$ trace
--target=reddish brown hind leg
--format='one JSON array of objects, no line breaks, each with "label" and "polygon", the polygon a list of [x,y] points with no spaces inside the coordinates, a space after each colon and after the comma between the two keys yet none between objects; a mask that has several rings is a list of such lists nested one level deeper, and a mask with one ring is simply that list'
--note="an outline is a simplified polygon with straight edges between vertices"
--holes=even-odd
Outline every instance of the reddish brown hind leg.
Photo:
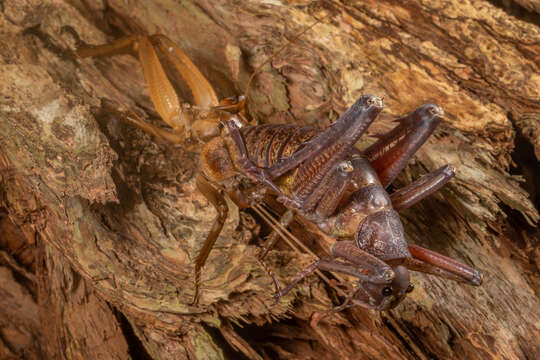
[{"label": "reddish brown hind leg", "polygon": [[377,97],[370,95],[363,95],[325,131],[307,143],[300,150],[295,152],[287,158],[273,165],[269,168],[269,172],[272,178],[276,178],[305,162],[310,158],[313,163],[313,158],[326,154],[321,158],[327,158],[324,164],[337,164],[350,154],[352,149],[357,141],[382,110],[382,100]]},{"label": "reddish brown hind leg", "polygon": [[196,183],[199,190],[212,204],[215,208],[217,212],[217,216],[212,228],[207,237],[195,261],[195,292],[193,302],[193,304],[197,304],[199,299],[200,275],[203,267],[222,229],[228,214],[228,207],[222,194],[216,189],[203,177],[199,175]]},{"label": "reddish brown hind leg", "polygon": [[413,112],[405,117],[397,120],[400,124],[388,133],[378,136],[379,140],[363,152],[368,159],[377,173],[383,187],[387,187],[405,166],[414,153],[419,149],[443,119],[444,113],[437,105],[431,104],[427,104],[418,108]]}]

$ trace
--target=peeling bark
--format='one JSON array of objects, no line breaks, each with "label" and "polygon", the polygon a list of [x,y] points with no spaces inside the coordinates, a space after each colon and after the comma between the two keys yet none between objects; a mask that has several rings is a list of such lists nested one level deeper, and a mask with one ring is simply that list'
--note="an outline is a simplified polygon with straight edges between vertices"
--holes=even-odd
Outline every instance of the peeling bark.
[{"label": "peeling bark", "polygon": [[[327,1],[204,1],[161,2],[0,1],[0,342],[0,358],[99,358],[206,359],[210,358],[423,359],[539,359],[538,245],[540,144],[540,28],[485,1],[454,2],[442,1],[373,2]],[[333,291],[315,276],[301,283],[290,296],[273,306],[272,283],[254,257],[268,227],[253,213],[234,207],[203,272],[201,306],[190,305],[193,295],[192,263],[215,216],[215,210],[196,189],[198,146],[181,148],[162,143],[123,122],[117,110],[127,107],[156,124],[161,124],[150,102],[139,62],[131,56],[79,60],[72,53],[79,43],[101,44],[131,33],[163,33],[181,46],[223,97],[244,93],[249,75],[286,41],[293,43],[260,70],[249,91],[248,112],[255,121],[306,124],[325,128],[361,94],[371,93],[385,97],[385,109],[370,131],[371,135],[389,128],[393,119],[429,101],[444,108],[447,119],[394,183],[396,189],[449,162],[457,168],[456,178],[435,195],[401,214],[409,241],[471,264],[485,273],[484,284],[478,289],[415,273],[415,291],[397,308],[383,314],[355,307],[310,326],[311,316],[341,303]],[[283,245],[269,255],[269,265],[283,284],[312,259],[306,254],[298,255]],[[321,254],[330,242],[299,218],[290,230]],[[174,78],[181,96],[189,102],[191,96],[180,79]],[[539,11],[535,1],[518,1],[532,13]],[[295,35],[318,19],[323,20],[296,40]],[[374,140],[366,136],[358,146],[362,149]]]}]

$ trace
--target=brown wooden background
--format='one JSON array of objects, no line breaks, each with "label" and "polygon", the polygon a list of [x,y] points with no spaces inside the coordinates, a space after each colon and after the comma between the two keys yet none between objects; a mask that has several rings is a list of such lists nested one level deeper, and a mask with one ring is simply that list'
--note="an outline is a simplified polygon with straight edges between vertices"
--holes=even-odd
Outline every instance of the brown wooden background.
[{"label": "brown wooden background", "polygon": [[[277,1],[164,1],[0,0],[0,358],[145,359],[275,359],[540,359],[539,339],[538,214],[540,183],[540,56],[539,3],[535,1]],[[258,121],[298,123],[325,127],[362,93],[384,96],[386,108],[370,134],[392,127],[391,120],[428,101],[444,107],[446,120],[394,184],[398,187],[449,162],[457,168],[456,178],[436,195],[401,214],[409,240],[473,265],[485,273],[484,286],[474,288],[415,273],[415,291],[396,309],[381,314],[356,307],[311,327],[310,316],[340,303],[318,277],[309,278],[277,306],[272,306],[270,281],[253,257],[267,229],[253,213],[231,208],[229,219],[203,273],[202,306],[188,306],[194,291],[190,265],[216,213],[194,187],[198,147],[181,149],[157,141],[127,125],[111,110],[122,106],[155,118],[138,61],[132,57],[78,60],[72,56],[78,40],[90,44],[100,44],[130,33],[164,33],[184,48],[223,97],[243,93],[250,73],[276,49],[318,18],[325,18],[265,67],[250,92],[249,114]],[[311,260],[307,255],[296,255],[283,246],[270,254],[269,263],[282,282]],[[295,222],[293,232],[316,248],[318,237]],[[180,92],[188,102],[189,94],[176,78]],[[360,147],[372,141],[366,136]]]}]

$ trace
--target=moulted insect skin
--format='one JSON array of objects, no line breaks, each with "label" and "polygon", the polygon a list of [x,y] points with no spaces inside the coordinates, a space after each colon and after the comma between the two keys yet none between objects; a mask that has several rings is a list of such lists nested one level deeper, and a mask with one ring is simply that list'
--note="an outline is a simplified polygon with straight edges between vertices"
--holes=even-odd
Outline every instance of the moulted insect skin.
[{"label": "moulted insect skin", "polygon": [[[288,286],[276,292],[276,298],[286,295],[300,280],[320,269],[349,275],[357,279],[355,290],[346,297],[368,308],[383,310],[396,306],[412,289],[409,270],[420,271],[479,286],[483,275],[473,268],[421,247],[407,244],[398,211],[411,206],[440,188],[454,176],[454,169],[448,165],[434,171],[392,194],[385,190],[414,154],[433,132],[443,119],[445,113],[435,104],[425,104],[398,120],[398,125],[363,152],[353,147],[384,108],[382,100],[375,95],[363,95],[329,127],[323,130],[286,124],[270,124],[247,126],[244,113],[245,96],[238,96],[219,100],[211,84],[177,45],[163,35],[131,36],[106,45],[80,49],[77,54],[81,57],[112,55],[136,49],[144,70],[152,101],[158,113],[173,130],[169,131],[154,126],[136,116],[129,117],[126,121],[153,135],[174,143],[185,144],[187,136],[191,135],[202,142],[197,187],[217,210],[217,218],[195,261],[194,280],[194,304],[198,303],[201,272],[228,215],[225,193],[240,207],[255,206],[266,194],[270,194],[289,209],[280,221],[285,226],[292,221],[292,212],[314,223],[326,234],[336,239],[327,258],[318,259],[296,275]],[[193,92],[195,113],[181,105],[155,51],[161,52],[176,68]],[[264,246],[260,257],[262,261],[277,236],[271,236],[272,241]]]}]

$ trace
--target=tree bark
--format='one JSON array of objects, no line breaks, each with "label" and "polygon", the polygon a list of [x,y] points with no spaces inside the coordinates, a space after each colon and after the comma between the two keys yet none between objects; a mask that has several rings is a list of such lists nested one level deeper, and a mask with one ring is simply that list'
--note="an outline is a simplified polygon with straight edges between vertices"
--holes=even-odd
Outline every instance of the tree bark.
[{"label": "tree bark", "polygon": [[[538,19],[538,1],[519,1],[526,9],[517,14],[486,1],[290,1],[236,1],[232,0],[167,2],[6,0],[0,4],[0,358],[215,359],[338,359],[539,359],[539,252],[540,130],[540,30],[531,19]],[[475,288],[430,276],[414,273],[415,290],[395,309],[381,313],[355,307],[311,324],[312,315],[338,305],[342,300],[316,275],[309,278],[275,306],[272,299],[273,283],[256,261],[257,251],[269,229],[252,210],[238,210],[230,201],[229,217],[204,269],[200,306],[190,306],[194,291],[192,263],[217,213],[195,187],[199,146],[172,147],[126,124],[116,109],[130,109],[157,125],[162,125],[150,101],[138,59],[128,55],[95,59],[77,59],[73,52],[80,43],[98,45],[132,33],[143,34],[163,33],[182,47],[223,97],[245,93],[249,76],[262,64],[249,92],[248,113],[252,121],[305,124],[325,128],[361,94],[383,95],[386,107],[369,134],[389,129],[394,119],[429,101],[442,106],[447,118],[394,183],[396,189],[449,162],[457,168],[456,177],[437,194],[401,213],[408,240],[475,266],[485,274],[484,285]],[[268,263],[282,284],[313,259],[281,245],[268,256]],[[313,249],[324,249],[329,241],[301,219],[295,220],[290,230]],[[188,103],[191,96],[179,78],[173,78],[182,97]],[[263,63],[287,41],[288,47],[267,64]],[[321,21],[297,39],[295,35],[317,20]],[[362,149],[374,140],[366,136],[357,146]]]}]

